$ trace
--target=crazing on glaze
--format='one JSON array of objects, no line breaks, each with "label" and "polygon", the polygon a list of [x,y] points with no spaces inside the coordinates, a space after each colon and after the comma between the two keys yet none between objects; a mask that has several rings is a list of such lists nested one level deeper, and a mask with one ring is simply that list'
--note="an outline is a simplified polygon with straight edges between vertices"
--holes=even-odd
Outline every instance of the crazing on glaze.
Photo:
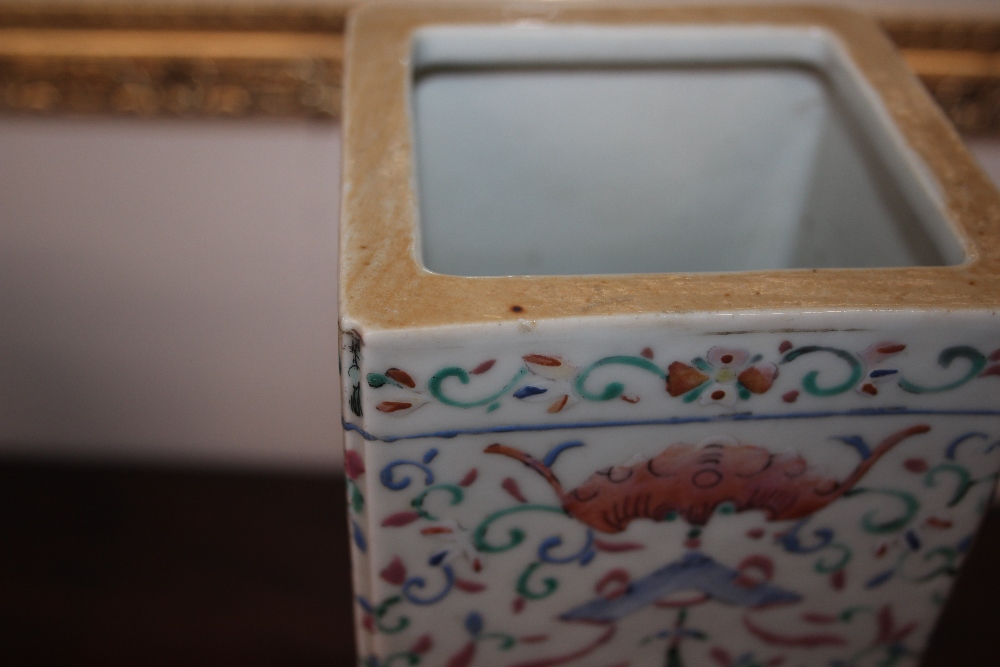
[{"label": "crazing on glaze", "polygon": [[[997,410],[963,410],[963,399],[941,404],[935,395],[994,394],[1000,374],[1000,353],[964,344],[945,345],[932,362],[942,375],[939,383],[911,380],[905,342],[879,340],[859,350],[778,340],[770,357],[743,347],[711,346],[705,355],[683,361],[645,347],[636,355],[609,355],[581,367],[558,355],[523,354],[520,369],[502,377],[490,376],[499,361],[491,357],[472,367],[393,368],[359,377],[362,346],[355,334],[345,334],[343,350],[351,410],[373,403],[383,423],[398,424],[425,404],[437,404],[444,415],[479,411],[492,426],[476,430],[379,436],[345,420],[349,435],[346,460],[356,568],[368,574],[356,595],[362,665],[369,667],[408,665],[547,667],[562,664],[601,667],[701,667],[915,665],[996,481],[1000,450]],[[665,421],[570,423],[540,432],[501,421],[506,410],[540,402],[535,424],[570,407],[613,402],[624,412],[653,400],[695,411],[717,406],[713,417],[698,422],[700,440],[672,440]],[[615,441],[625,432],[641,433],[650,442],[628,460],[614,459]],[[809,437],[792,448],[762,441],[759,430],[743,436],[758,415],[767,419],[776,438]],[[794,413],[801,396],[840,403],[829,414]],[[653,376],[663,389],[660,395],[641,395],[628,387],[642,376]],[[802,362],[821,355],[838,362],[819,371]],[[600,368],[618,371],[614,381],[590,377]],[[732,412],[757,401],[763,412]],[[592,456],[611,465],[586,467]]]}]

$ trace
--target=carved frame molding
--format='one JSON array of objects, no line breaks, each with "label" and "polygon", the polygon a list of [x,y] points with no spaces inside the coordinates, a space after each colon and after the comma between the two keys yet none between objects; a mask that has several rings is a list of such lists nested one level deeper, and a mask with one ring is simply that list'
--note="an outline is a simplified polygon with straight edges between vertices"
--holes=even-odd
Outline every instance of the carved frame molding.
[{"label": "carved frame molding", "polygon": [[[1,113],[204,117],[339,118],[344,34],[347,13],[353,1],[319,7],[293,6],[96,5],[54,4],[0,5],[0,109]],[[894,15],[881,18],[882,25],[958,129],[966,134],[1000,135],[1000,17],[987,19]]]}]

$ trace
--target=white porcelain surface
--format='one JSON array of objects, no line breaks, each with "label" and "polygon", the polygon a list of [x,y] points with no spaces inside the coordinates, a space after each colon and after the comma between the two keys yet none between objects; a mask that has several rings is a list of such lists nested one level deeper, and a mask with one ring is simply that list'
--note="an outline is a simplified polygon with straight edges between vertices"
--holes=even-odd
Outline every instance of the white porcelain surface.
[{"label": "white porcelain surface", "polygon": [[778,28],[471,28],[428,28],[415,36],[413,109],[423,262],[432,271],[461,275],[631,273],[927,265],[961,262],[965,255],[943,219],[933,181],[923,178],[918,159],[909,154],[868,85],[861,79],[836,39],[821,30]]},{"label": "white porcelain surface", "polygon": [[[1000,457],[996,385],[1000,371],[996,315],[842,313],[789,315],[750,313],[474,327],[366,339],[344,336],[347,396],[358,386],[360,399],[346,425],[362,656],[406,655],[428,664],[525,665],[841,665],[916,664],[956,569],[991,498]],[[692,462],[669,458],[686,449]]]},{"label": "white porcelain surface", "polygon": [[[423,5],[362,12],[355,25],[353,65],[348,68],[341,316],[341,359],[359,652],[363,665],[699,667],[915,665],[993,491],[1000,466],[1000,347],[996,274],[997,192],[979,188],[982,179],[921,92],[862,18],[837,12],[673,13],[647,8],[620,16],[613,8],[550,10],[555,27],[534,18],[542,6],[484,11]],[[666,25],[622,28],[623,16]]]}]

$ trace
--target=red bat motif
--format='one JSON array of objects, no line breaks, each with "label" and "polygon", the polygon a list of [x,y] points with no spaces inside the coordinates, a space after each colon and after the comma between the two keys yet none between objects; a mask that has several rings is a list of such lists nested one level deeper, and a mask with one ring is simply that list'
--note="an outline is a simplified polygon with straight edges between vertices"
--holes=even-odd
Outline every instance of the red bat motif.
[{"label": "red bat motif", "polygon": [[671,444],[653,458],[628,466],[615,466],[596,472],[576,489],[566,492],[550,467],[525,452],[502,444],[490,444],[484,451],[514,458],[542,475],[557,493],[567,513],[603,534],[623,532],[632,520],[642,518],[660,521],[679,515],[693,526],[703,526],[721,503],[731,503],[735,511],[762,510],[770,521],[801,519],[820,510],[854,487],[879,459],[907,437],[930,431],[930,426],[920,424],[899,431],[887,437],[843,480],[831,478],[816,470],[800,455],[792,453],[775,453],[756,445],[711,443],[698,447],[686,444]]}]

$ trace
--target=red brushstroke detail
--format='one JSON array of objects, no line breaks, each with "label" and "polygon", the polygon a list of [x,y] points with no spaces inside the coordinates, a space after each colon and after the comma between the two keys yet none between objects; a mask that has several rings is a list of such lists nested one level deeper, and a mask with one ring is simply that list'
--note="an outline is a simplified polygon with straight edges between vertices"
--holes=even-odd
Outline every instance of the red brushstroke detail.
[{"label": "red brushstroke detail", "polygon": [[1000,365],[993,365],[988,368],[981,373],[978,377],[1000,376]]},{"label": "red brushstroke detail", "polygon": [[402,585],[406,579],[406,567],[397,555],[380,573],[380,577],[387,582],[394,585]]},{"label": "red brushstroke detail", "polygon": [[641,399],[638,397],[632,397],[622,394],[620,397],[620,399],[628,403],[633,404],[638,403]]},{"label": "red brushstroke detail", "polygon": [[562,361],[559,359],[554,357],[543,355],[533,354],[529,354],[522,357],[525,362],[538,365],[552,367],[557,367],[562,365]]},{"label": "red brushstroke detail", "polygon": [[482,569],[482,561],[478,558],[474,558],[472,564],[474,572],[480,572]]},{"label": "red brushstroke detail", "polygon": [[460,486],[465,487],[469,486],[476,481],[478,476],[478,472],[476,468],[472,468],[462,479],[459,483]]},{"label": "red brushstroke detail", "polygon": [[370,614],[366,614],[362,620],[362,625],[364,629],[370,633],[374,634],[376,630],[375,626],[374,617]]},{"label": "red brushstroke detail", "polygon": [[643,358],[650,359],[654,359],[654,354],[653,350],[649,347],[644,347],[640,354]]},{"label": "red brushstroke detail", "polygon": [[545,634],[541,634],[537,635],[530,635],[519,637],[518,641],[522,643],[530,644],[543,642],[549,640],[549,635]]},{"label": "red brushstroke detail", "polygon": [[792,343],[788,340],[783,340],[780,344],[778,348],[779,353],[783,353],[787,351],[793,347]]},{"label": "red brushstroke detail", "polygon": [[644,549],[645,545],[635,542],[611,542],[597,538],[595,538],[592,545],[599,551],[612,553],[632,551]]},{"label": "red brushstroke detail", "polygon": [[752,539],[761,539],[766,533],[765,529],[759,528],[754,528],[746,531],[746,536]]},{"label": "red brushstroke detail", "polygon": [[667,388],[668,393],[673,397],[680,396],[697,387],[706,382],[711,378],[698,370],[679,361],[675,361],[669,365],[668,369]]},{"label": "red brushstroke detail", "polygon": [[890,643],[897,643],[901,642],[917,628],[917,622],[912,622],[898,629],[890,638]]},{"label": "red brushstroke detail", "polygon": [[737,378],[744,387],[751,392],[757,394],[761,394],[767,392],[771,387],[778,374],[777,368],[772,365],[764,366],[752,366],[744,370],[738,374]]},{"label": "red brushstroke detail", "polygon": [[906,346],[905,344],[890,344],[877,348],[876,351],[883,354],[895,354],[905,350]]},{"label": "red brushstroke detail", "polygon": [[755,625],[746,613],[743,618],[744,627],[762,641],[770,645],[793,647],[803,647],[810,648],[824,646],[841,646],[847,643],[846,639],[842,636],[829,634],[808,634],[796,636],[781,635]]},{"label": "red brushstroke detail", "polygon": [[476,646],[475,642],[469,642],[457,653],[450,658],[447,664],[447,667],[467,667],[471,664],[476,652]]},{"label": "red brushstroke detail", "polygon": [[846,573],[844,569],[839,569],[832,573],[830,579],[831,586],[836,590],[842,590],[846,584]]},{"label": "red brushstroke detail", "polygon": [[454,532],[453,529],[447,526],[430,526],[424,528],[420,530],[420,533],[424,535],[430,535],[451,534]]},{"label": "red brushstroke detail", "polygon": [[878,390],[872,383],[867,383],[861,386],[861,391],[870,395],[878,395]]},{"label": "red brushstroke detail", "polygon": [[546,413],[556,413],[562,410],[568,402],[569,396],[567,395],[563,395],[549,406]]},{"label": "red brushstroke detail", "polygon": [[697,538],[688,538],[683,543],[686,548],[691,549],[696,549],[700,548],[701,540]]},{"label": "red brushstroke detail", "polygon": [[457,578],[454,581],[454,585],[461,590],[468,593],[477,593],[486,589],[485,585],[478,582]]},{"label": "red brushstroke detail", "polygon": [[383,520],[381,525],[384,527],[399,527],[407,525],[422,517],[419,513],[412,511],[404,511],[395,513],[387,517]]},{"label": "red brushstroke detail", "polygon": [[989,355],[989,360],[992,361],[1000,361],[1000,349],[998,349],[994,351]]},{"label": "red brushstroke detail", "polygon": [[880,543],[876,548],[875,553],[876,558],[881,558],[885,556],[888,551],[888,544],[884,543]]},{"label": "red brushstroke detail", "polygon": [[802,619],[807,622],[813,624],[830,624],[835,623],[839,620],[837,616],[830,615],[811,612],[804,612],[801,616]]},{"label": "red brushstroke detail", "polygon": [[935,529],[946,529],[952,527],[953,523],[949,520],[932,516],[925,519],[924,524]]},{"label": "red brushstroke detail", "polygon": [[[620,567],[609,571],[595,584],[595,592],[606,599],[613,599],[618,597],[628,591],[630,576],[628,572]],[[617,585],[609,591],[605,590],[612,584]]]},{"label": "red brushstroke detail", "polygon": [[409,651],[419,655],[428,652],[433,646],[433,642],[431,636],[428,634],[423,634],[414,645],[410,647]]},{"label": "red brushstroke detail", "polygon": [[893,614],[890,606],[886,605],[881,608],[877,615],[878,634],[876,640],[878,642],[886,642],[890,637],[895,624]]},{"label": "red brushstroke detail", "polygon": [[908,636],[916,627],[916,623],[910,623],[897,629],[895,619],[891,607],[887,605],[879,610],[877,617],[878,630],[877,643],[884,643],[891,644],[900,642]]},{"label": "red brushstroke detail", "polygon": [[351,480],[355,480],[366,471],[363,460],[360,454],[353,450],[346,450],[344,456],[345,475]]},{"label": "red brushstroke detail", "polygon": [[507,477],[501,483],[502,488],[509,494],[521,503],[526,503],[528,502],[522,493],[517,483],[513,478]]},{"label": "red brushstroke detail", "polygon": [[[738,575],[733,583],[746,588],[751,589],[762,583],[770,581],[773,576],[774,568],[773,560],[763,555],[750,555],[742,560],[737,567]],[[760,576],[755,578],[749,575],[755,570]]]},{"label": "red brushstroke detail", "polygon": [[552,667],[570,662],[587,655],[609,641],[614,635],[616,631],[616,625],[610,624],[604,633],[596,640],[592,643],[574,652],[560,656],[529,661],[515,664],[509,667]]},{"label": "red brushstroke detail", "polygon": [[376,409],[384,413],[390,413],[410,408],[413,404],[408,402],[394,401],[382,401],[376,407]]},{"label": "red brushstroke detail", "polygon": [[782,400],[787,403],[792,403],[796,401],[798,397],[800,392],[796,390],[792,390],[782,395]]},{"label": "red brushstroke detail", "polygon": [[526,601],[523,597],[517,596],[514,600],[512,604],[512,609],[515,614],[518,614],[522,612],[525,606]]},{"label": "red brushstroke detail", "polygon": [[729,667],[732,662],[732,656],[726,651],[719,647],[713,647],[710,651],[709,655],[721,667]]},{"label": "red brushstroke detail", "polygon": [[391,368],[386,371],[386,375],[404,386],[411,388],[415,388],[416,384],[412,377],[404,371],[396,368]]},{"label": "red brushstroke detail", "polygon": [[488,371],[495,365],[496,361],[495,359],[491,359],[481,363],[474,369],[470,371],[470,374],[477,375],[482,374]]},{"label": "red brushstroke detail", "polygon": [[919,458],[909,458],[904,463],[904,467],[909,471],[915,473],[924,473],[929,469],[929,465],[926,460]]}]

